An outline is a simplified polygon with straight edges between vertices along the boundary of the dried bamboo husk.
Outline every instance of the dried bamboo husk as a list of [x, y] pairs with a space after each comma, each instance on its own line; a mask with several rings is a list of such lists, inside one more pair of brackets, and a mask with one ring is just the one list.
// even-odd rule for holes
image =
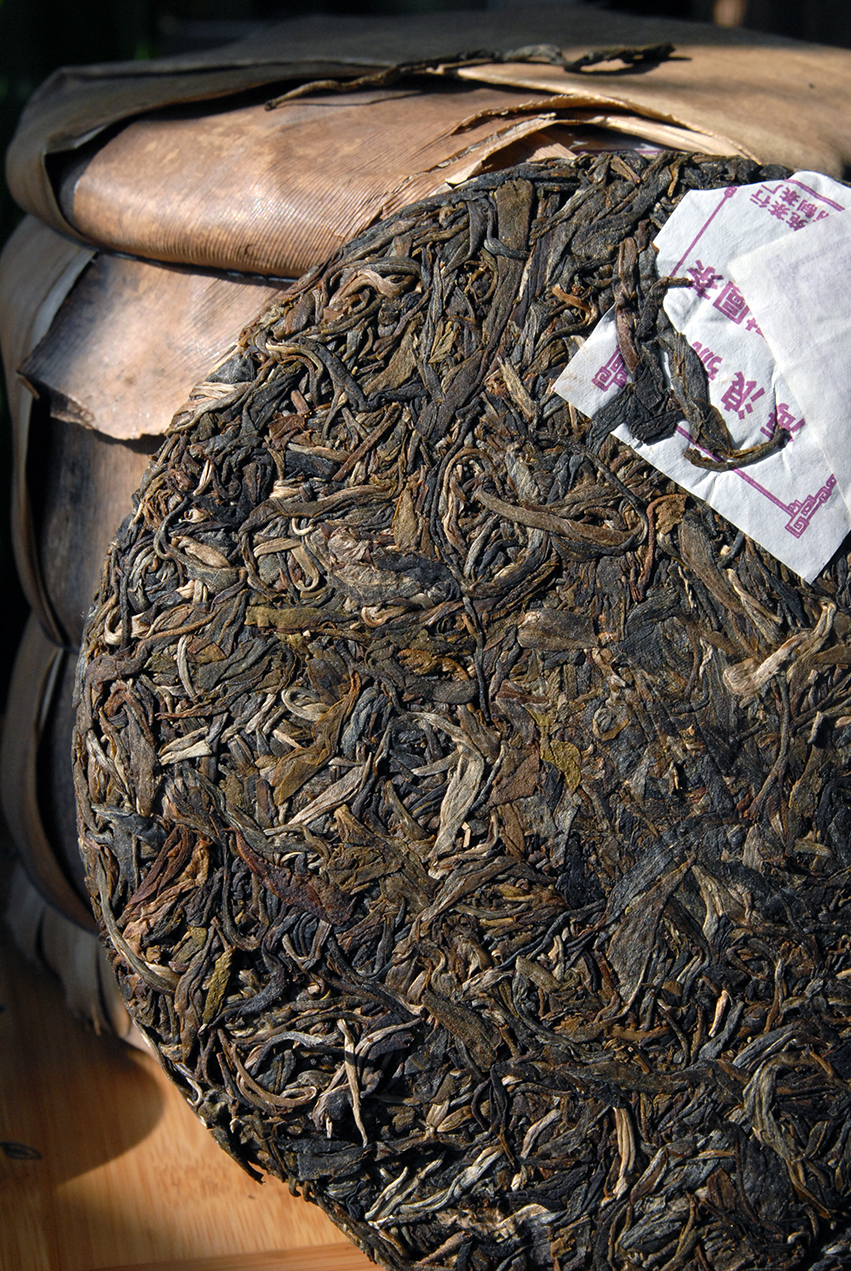
[[[175, 268], [98, 253], [87, 265], [54, 317], [46, 334], [17, 364], [18, 372], [46, 401], [53, 419], [67, 420], [123, 443], [161, 434], [200, 377], [229, 350], [242, 328], [279, 295], [284, 284], [246, 277], [228, 276], [201, 269]], [[171, 369], [167, 377], [161, 373], [165, 364]], [[41, 233], [55, 237], [45, 226]]]
[[[43, 574], [43, 540], [32, 505], [27, 471], [32, 428], [39, 432], [38, 409], [33, 421], [33, 397], [14, 371], [46, 332], [67, 294], [92, 257], [92, 252], [66, 240], [27, 217], [12, 235], [0, 260], [0, 333], [8, 403], [13, 429], [12, 535], [18, 573], [32, 612], [13, 667], [0, 748], [0, 804], [19, 857], [5, 915], [18, 945], [32, 959], [52, 968], [62, 979], [68, 1006], [98, 1028], [128, 1035], [131, 1027], [113, 976], [98, 947], [92, 916], [83, 888], [69, 788], [68, 767], [42, 744], [60, 730], [67, 751], [70, 735], [70, 685], [66, 680], [75, 660], [63, 646], [66, 637], [60, 609]], [[65, 719], [58, 722], [55, 708], [64, 683], [67, 700]], [[48, 806], [55, 813], [45, 828], [43, 812]], [[93, 545], [105, 550], [108, 537]], [[82, 621], [82, 612], [77, 619], [78, 639]]]
[[5, 916], [7, 924], [19, 948], [36, 965], [49, 968], [62, 981], [66, 1006], [71, 1013], [86, 1022], [100, 1034], [111, 1034], [142, 1050], [150, 1049], [130, 1020], [116, 980], [102, 944], [94, 934], [83, 930], [69, 921], [47, 902], [20, 865], [16, 863], [12, 872]]
[[[408, 153], [386, 167], [381, 180], [355, 191], [348, 157], [340, 164], [335, 153], [340, 137], [356, 147], [359, 123], [351, 105], [326, 109], [335, 122], [323, 134], [306, 101], [284, 107], [282, 117], [263, 118], [262, 88], [273, 95], [312, 81], [343, 81], [390, 71], [397, 64], [429, 64], [414, 84], [424, 92], [431, 82], [450, 102], [465, 81], [474, 91], [508, 94], [534, 114], [555, 110], [580, 129], [591, 121], [680, 148], [716, 150], [841, 175], [851, 157], [851, 53], [713, 26], [636, 18], [575, 6], [543, 4], [481, 13], [459, 12], [399, 19], [309, 18], [283, 23], [228, 49], [157, 62], [66, 69], [48, 80], [25, 110], [8, 158], [9, 185], [20, 205], [63, 233], [156, 258], [283, 273], [306, 264], [306, 245], [320, 236], [327, 208], [311, 183], [340, 178], [355, 215], [351, 228], [394, 208], [385, 200], [408, 180], [408, 198], [421, 193], [429, 172], [428, 156], [444, 153], [448, 141], [446, 113], [436, 109], [432, 127], [400, 119], [422, 149], [424, 165], [412, 172]], [[568, 64], [592, 49], [662, 44], [676, 44], [676, 57], [636, 69], [616, 62], [579, 71], [545, 63], [556, 54]], [[270, 208], [291, 201], [298, 216], [291, 242], [281, 227], [251, 221], [256, 180]], [[179, 153], [194, 171], [193, 125], [219, 161], [200, 176], [196, 198], [188, 194]], [[231, 211], [224, 223], [210, 223], [203, 213], [227, 189]], [[497, 55], [458, 59], [458, 52], [485, 46]], [[161, 145], [165, 137], [174, 138], [174, 168]], [[144, 150], [152, 142], [161, 147], [155, 162]], [[303, 121], [288, 129], [282, 119]], [[242, 149], [256, 158], [244, 164]], [[164, 207], [168, 223], [158, 225]]]
[[[159, 442], [148, 435], [132, 441], [118, 441], [98, 431], [56, 417], [40, 410], [31, 427], [31, 469], [38, 468], [33, 484], [37, 510], [35, 518], [40, 578], [62, 636], [64, 646], [74, 651], [79, 647], [84, 622], [96, 586], [103, 557], [114, 534], [132, 506], [132, 497]], [[113, 400], [113, 407], [120, 408], [121, 398]]]
[[61, 645], [65, 639], [42, 580], [38, 537], [34, 523], [27, 470], [28, 464], [33, 397], [17, 374], [19, 365], [48, 331], [53, 318], [78, 277], [92, 257], [92, 252], [59, 236], [28, 216], [8, 239], [0, 259], [0, 338], [8, 404], [12, 427], [13, 464], [12, 487], [12, 538], [18, 575], [27, 600], [44, 628]]
[[0, 752], [0, 794], [6, 826], [17, 849], [5, 910], [5, 920], [19, 948], [31, 961], [52, 971], [61, 980], [68, 1009], [100, 1033], [111, 1033], [139, 1048], [148, 1047], [131, 1022], [106, 953], [99, 941], [83, 883], [77, 840], [72, 777], [69, 758], [74, 713], [72, 703], [76, 656], [60, 648], [46, 636], [35, 614], [31, 615], [18, 651], [8, 694]]
[[115, 977], [99, 941], [83, 882], [77, 837], [72, 774], [69, 758], [74, 715], [72, 703], [77, 651], [59, 647], [45, 633], [35, 613], [31, 613], [12, 671], [0, 746], [0, 805], [17, 857], [4, 917], [16, 942], [28, 958], [55, 973], [61, 981], [68, 1009], [99, 1032], [110, 1032], [135, 1046], [147, 1047], [127, 1014]]
[[69, 220], [87, 241], [108, 249], [130, 251], [149, 258], [296, 277], [326, 257], [376, 219], [477, 173], [535, 157], [545, 149], [566, 159], [612, 128], [683, 149], [736, 152], [735, 144], [604, 108], [583, 109], [550, 96], [519, 94], [516, 89], [445, 83], [435, 78], [431, 86], [314, 95], [280, 103], [273, 111], [260, 104], [188, 117], [148, 117], [130, 124], [87, 159], [75, 161], [58, 189]]
[[779, 176], [748, 161], [625, 156], [494, 174], [374, 227], [292, 291], [245, 336], [231, 396], [199, 402], [176, 419], [110, 555], [83, 645], [75, 755], [82, 843], [93, 904], [136, 1023], [221, 1145], [245, 1165], [286, 1178], [388, 1268], [511, 1269], [674, 1266], [685, 1271], [840, 1271], [849, 1259], [849, 818], [849, 558], [842, 553], [809, 585], [610, 437], [592, 452], [589, 422], [549, 392], [552, 381], [612, 299], [621, 242], [662, 223], [685, 191]]
[[94, 931], [91, 912], [74, 885], [81, 878], [72, 855], [56, 851], [55, 840], [51, 843], [44, 826], [40, 805], [38, 751], [57, 698], [56, 690], [66, 670], [68, 655], [45, 635], [36, 616], [31, 614], [18, 650], [7, 702], [0, 759], [0, 789], [5, 820], [27, 871], [44, 898], [73, 922], [85, 930]]

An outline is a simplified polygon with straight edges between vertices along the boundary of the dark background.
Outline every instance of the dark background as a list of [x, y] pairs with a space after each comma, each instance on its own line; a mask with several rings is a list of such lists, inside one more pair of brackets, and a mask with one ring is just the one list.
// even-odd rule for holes
[[[27, 98], [53, 70], [63, 65], [154, 57], [222, 44], [246, 34], [257, 23], [317, 12], [383, 14], [437, 11], [454, 8], [487, 9], [524, 0], [0, 0], [0, 146], [4, 153]], [[802, 39], [851, 47], [851, 0], [591, 0], [601, 7], [641, 14], [687, 18], [778, 33]], [[0, 595], [3, 599], [3, 617], [0, 621], [0, 710], [5, 701], [14, 650], [27, 612], [15, 575], [8, 529], [9, 515], [10, 432], [0, 383]], [[21, 216], [0, 181], [0, 243], [4, 242]]]

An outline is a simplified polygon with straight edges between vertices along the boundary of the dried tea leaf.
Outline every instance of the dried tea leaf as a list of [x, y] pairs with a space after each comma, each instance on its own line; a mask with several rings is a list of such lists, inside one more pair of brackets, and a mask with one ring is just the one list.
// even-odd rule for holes
[[564, 775], [566, 789], [572, 794], [580, 784], [581, 776], [580, 751], [572, 742], [555, 739], [550, 739], [541, 747], [541, 757], [546, 762], [552, 763]]
[[661, 534], [668, 534], [680, 523], [683, 517], [688, 496], [681, 494], [667, 496], [658, 502], [656, 510], [656, 524], [657, 532]]

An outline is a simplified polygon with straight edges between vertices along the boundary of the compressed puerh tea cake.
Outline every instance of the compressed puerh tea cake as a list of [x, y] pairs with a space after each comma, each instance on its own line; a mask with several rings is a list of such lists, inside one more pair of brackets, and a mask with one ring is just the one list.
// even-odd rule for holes
[[217, 1141], [248, 1168], [289, 1180], [384, 1265], [503, 1271], [837, 1269], [848, 1265], [851, 1080], [851, 678], [849, 569], [843, 553], [809, 586], [549, 390], [598, 316], [624, 298], [623, 261], [652, 262], [651, 238], [686, 192], [778, 177], [752, 162], [659, 154], [532, 165], [478, 180], [375, 226], [302, 281], [243, 336], [239, 351], [172, 426], [109, 556], [83, 643], [75, 755], [81, 841], [92, 898], [132, 1015]]

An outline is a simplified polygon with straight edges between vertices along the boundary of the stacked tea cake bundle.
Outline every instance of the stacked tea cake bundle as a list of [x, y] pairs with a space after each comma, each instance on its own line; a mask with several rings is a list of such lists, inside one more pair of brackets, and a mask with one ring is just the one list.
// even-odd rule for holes
[[841, 172], [849, 157], [847, 54], [710, 28], [638, 20], [553, 4], [510, 13], [444, 15], [438, 31], [430, 20], [292, 22], [229, 50], [146, 65], [88, 67], [59, 72], [38, 92], [25, 112], [9, 157], [10, 187], [28, 216], [8, 245], [0, 263], [0, 332], [15, 435], [14, 536], [19, 571], [32, 611], [12, 680], [2, 761], [3, 807], [22, 861], [9, 911], [20, 942], [61, 971], [72, 1005], [102, 1026], [125, 1032], [128, 1024], [98, 950], [79, 863], [69, 755], [75, 658], [107, 545], [132, 505], [132, 494], [170, 421], [192, 395], [192, 411], [231, 397], [244, 367], [229, 355], [242, 330], [284, 292], [290, 279], [322, 261], [355, 234], [413, 200], [518, 162], [618, 149], [702, 151]]

